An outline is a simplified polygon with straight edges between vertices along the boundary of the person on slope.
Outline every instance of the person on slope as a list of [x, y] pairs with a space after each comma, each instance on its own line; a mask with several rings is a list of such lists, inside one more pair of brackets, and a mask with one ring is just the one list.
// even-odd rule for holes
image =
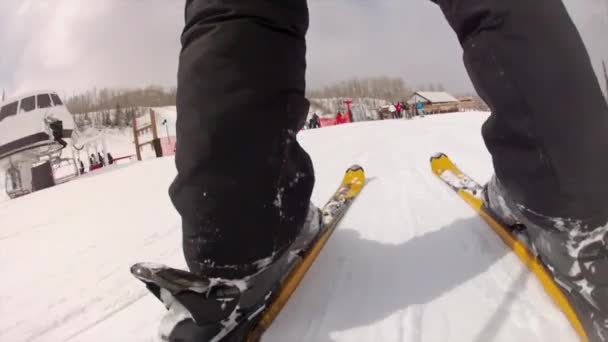
[[104, 167], [106, 164], [105, 159], [101, 153], [102, 152], [98, 152], [98, 158], [100, 167]]
[[82, 160], [78, 159], [79, 171], [81, 175], [85, 173], [85, 168], [84, 164]]
[[397, 102], [395, 105], [395, 116], [392, 118], [397, 119], [401, 117], [402, 110], [402, 107], [400, 102]]
[[57, 119], [51, 115], [49, 115], [44, 117], [44, 122], [50, 137], [52, 137], [55, 142], [59, 143], [62, 147], [62, 149], [67, 146], [67, 142], [62, 138], [64, 137], [63, 130], [63, 123], [61, 120]]
[[393, 119], [396, 117], [396, 109], [395, 105], [391, 104], [390, 103], [388, 110], [389, 108], [390, 118]]
[[316, 112], [315, 111], [309, 121], [309, 128], [311, 129], [320, 128], [320, 119]]
[[423, 101], [418, 100], [416, 104], [416, 109], [417, 115], [421, 116], [419, 117], [423, 117], [425, 116], [424, 105], [422, 102]]
[[339, 125], [344, 124], [348, 122], [347, 113], [345, 112], [339, 112], [336, 117], [336, 124]]
[[341, 111], [338, 111], [335, 117], [335, 124], [338, 125], [343, 123], [343, 115]]
[[[176, 163], [178, 174], [170, 188], [170, 196], [182, 219], [184, 256], [191, 271], [206, 277], [249, 281], [239, 300], [240, 313], [254, 315], [270, 289], [285, 273], [284, 260], [297, 239], [306, 244], [319, 228], [319, 213], [310, 200], [315, 179], [311, 159], [294, 137], [305, 122], [309, 104], [305, 97], [306, 35], [309, 21], [306, 0], [278, 1], [272, 2], [187, 0], [178, 75]], [[590, 312], [584, 323], [594, 340], [605, 340], [608, 299], [608, 265], [606, 261], [606, 224], [608, 220], [608, 183], [603, 180], [608, 171], [608, 159], [596, 156], [595, 151], [608, 151], [608, 110], [583, 43], [561, 0], [487, 0], [436, 0], [462, 45], [465, 64], [475, 88], [494, 112], [483, 126], [482, 133], [493, 159], [496, 175], [486, 186], [486, 204], [505, 218], [527, 224], [530, 241], [558, 278], [578, 296], [580, 312]], [[166, 321], [164, 339], [171, 341], [207, 341], [221, 329], [220, 317], [197, 320], [207, 298], [202, 295], [188, 302], [189, 313]]]

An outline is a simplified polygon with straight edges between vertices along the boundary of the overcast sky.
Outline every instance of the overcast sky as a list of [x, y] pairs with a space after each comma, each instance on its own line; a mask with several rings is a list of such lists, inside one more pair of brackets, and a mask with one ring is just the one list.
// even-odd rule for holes
[[[65, 95], [94, 87], [137, 87], [153, 84], [173, 87], [176, 83], [177, 59], [180, 47], [179, 37], [183, 24], [183, 0], [0, 0], [0, 88], [6, 88], [7, 96], [38, 89], [54, 89]], [[308, 86], [313, 88], [354, 77], [389, 75], [403, 77], [410, 86], [442, 82], [449, 91], [457, 93], [473, 90], [461, 62], [461, 50], [454, 35], [437, 7], [426, 0], [309, 0], [311, 15], [311, 26], [308, 36]], [[596, 69], [601, 71], [601, 59], [608, 59], [608, 0], [564, 0], [586, 43]]]

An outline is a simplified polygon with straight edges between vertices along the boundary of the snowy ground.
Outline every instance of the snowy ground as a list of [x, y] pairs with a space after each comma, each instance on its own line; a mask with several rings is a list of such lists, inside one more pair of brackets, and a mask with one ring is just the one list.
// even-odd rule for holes
[[[476, 215], [430, 173], [428, 158], [434, 152], [443, 150], [479, 181], [486, 181], [493, 171], [479, 133], [480, 126], [487, 114], [460, 113], [407, 121], [385, 121], [353, 124], [302, 132], [299, 138], [314, 158], [318, 182], [312, 199], [319, 205], [333, 192], [345, 168], [354, 162], [365, 166], [370, 182], [320, 256], [289, 303], [265, 337], [265, 341], [574, 341], [576, 337], [564, 317], [549, 300], [538, 283]], [[136, 261], [157, 261], [180, 267], [185, 265], [181, 254], [179, 220], [168, 199], [167, 188], [175, 173], [172, 158], [163, 158], [119, 167], [15, 200], [0, 203], [0, 341], [153, 341], [158, 323], [164, 309], [129, 273], [129, 266]]]

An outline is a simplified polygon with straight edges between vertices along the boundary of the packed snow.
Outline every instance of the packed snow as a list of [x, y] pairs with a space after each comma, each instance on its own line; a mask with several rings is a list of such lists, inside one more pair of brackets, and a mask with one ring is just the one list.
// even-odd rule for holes
[[[492, 172], [491, 160], [478, 133], [487, 113], [457, 113], [409, 120], [391, 120], [350, 124], [301, 132], [298, 138], [311, 155], [315, 164], [317, 179], [312, 201], [321, 205], [335, 189], [345, 169], [354, 162], [365, 167], [369, 181], [290, 301], [265, 336], [264, 341], [574, 341], [576, 337], [565, 317], [550, 300], [537, 281], [480, 218], [430, 171], [429, 157], [438, 150], [450, 155], [464, 171], [480, 182], [488, 180]], [[132, 263], [143, 261], [164, 263], [177, 267], [185, 267], [181, 249], [180, 219], [170, 203], [166, 190], [175, 174], [174, 159], [169, 157], [122, 165], [14, 200], [0, 201], [0, 341], [154, 341], [165, 309], [128, 271]]]

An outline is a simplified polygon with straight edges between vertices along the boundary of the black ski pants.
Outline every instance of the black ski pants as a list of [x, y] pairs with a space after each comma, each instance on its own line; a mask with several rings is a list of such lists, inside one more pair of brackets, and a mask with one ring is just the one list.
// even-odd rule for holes
[[[170, 189], [171, 197], [183, 220], [183, 248], [190, 270], [216, 277], [239, 277], [255, 272], [260, 264], [281, 253], [293, 241], [304, 221], [314, 181], [314, 173], [310, 158], [295, 139], [296, 132], [304, 125], [309, 106], [305, 96], [305, 36], [308, 25], [307, 0], [188, 0], [178, 75], [176, 165], [179, 173]], [[608, 151], [608, 110], [581, 39], [560, 0], [485, 0], [438, 0], [439, 4], [462, 44], [465, 65], [477, 91], [494, 112], [483, 126], [483, 136], [492, 155], [496, 174], [514, 200], [530, 209], [548, 216], [576, 218], [604, 222], [607, 216], [608, 183], [602, 180], [608, 173], [608, 160], [599, 154]]]
[[490, 107], [493, 113], [481, 129], [487, 147], [492, 155], [496, 174], [513, 201], [536, 213], [546, 216], [580, 220], [591, 227], [605, 224], [608, 217], [608, 183], [604, 180], [608, 172], [608, 159], [602, 155], [608, 148], [608, 108], [584, 45], [561, 0], [488, 0], [484, 1], [462, 0], [437, 0], [459, 39], [464, 51], [464, 63], [477, 92]]
[[188, 0], [186, 6], [186, 23], [183, 33], [178, 75], [176, 163], [178, 174], [170, 189], [171, 198], [183, 220], [183, 248], [189, 269], [213, 277], [239, 278], [257, 271], [260, 266], [277, 257], [293, 242], [305, 220], [314, 182], [312, 161], [296, 140], [296, 134], [305, 124], [309, 104], [305, 97], [305, 36], [308, 26], [307, 3], [302, 0]]

